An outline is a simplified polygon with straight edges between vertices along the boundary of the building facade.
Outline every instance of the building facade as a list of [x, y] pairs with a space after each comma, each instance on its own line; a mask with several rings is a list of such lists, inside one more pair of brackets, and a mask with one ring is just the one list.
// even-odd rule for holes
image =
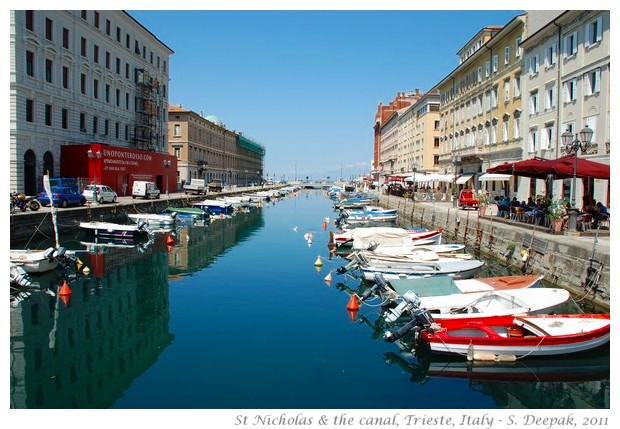
[[[41, 188], [41, 178], [45, 172], [56, 177], [61, 170], [61, 146], [99, 144], [149, 153], [167, 153], [167, 107], [169, 76], [169, 58], [173, 51], [124, 11], [95, 10], [62, 11], [44, 10], [11, 10], [10, 117], [10, 188], [33, 195]], [[157, 167], [163, 176], [166, 168], [162, 165]]]
[[236, 185], [257, 184], [262, 182], [265, 151], [264, 147], [241, 133], [228, 130], [223, 122], [214, 115], [204, 117], [200, 114], [179, 106], [169, 106], [168, 134], [169, 148], [169, 154], [174, 156], [177, 160], [178, 168], [178, 181], [180, 185], [194, 178], [203, 179], [209, 181], [216, 179], [222, 180], [227, 184]]

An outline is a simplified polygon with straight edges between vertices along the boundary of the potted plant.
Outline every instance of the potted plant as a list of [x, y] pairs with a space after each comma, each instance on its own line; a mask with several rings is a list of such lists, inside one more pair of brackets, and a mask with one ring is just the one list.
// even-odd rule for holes
[[562, 199], [560, 199], [550, 204], [547, 209], [547, 215], [550, 221], [550, 225], [555, 233], [561, 233], [563, 228], [564, 218], [567, 214], [565, 203]]

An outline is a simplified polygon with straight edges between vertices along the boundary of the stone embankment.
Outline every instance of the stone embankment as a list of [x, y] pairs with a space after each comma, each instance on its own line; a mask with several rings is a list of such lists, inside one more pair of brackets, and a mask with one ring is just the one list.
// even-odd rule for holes
[[[452, 202], [420, 201], [391, 196], [382, 195], [379, 202], [382, 206], [397, 209], [401, 219], [414, 226], [421, 226], [431, 229], [444, 228], [444, 242], [457, 242], [467, 244], [469, 248], [476, 252], [522, 271], [544, 274], [545, 280], [555, 286], [564, 288], [570, 292], [574, 299], [589, 302], [598, 308], [609, 311], [610, 301], [610, 244], [609, 230], [591, 231], [584, 233], [570, 233], [566, 231], [560, 234], [554, 234], [546, 227], [499, 218], [490, 207], [484, 207], [479, 210], [460, 210], [454, 207]], [[597, 279], [596, 283], [590, 280]]]

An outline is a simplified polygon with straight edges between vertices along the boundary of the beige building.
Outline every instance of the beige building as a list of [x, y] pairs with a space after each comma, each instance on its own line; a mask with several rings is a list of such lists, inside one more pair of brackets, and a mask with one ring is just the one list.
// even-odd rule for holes
[[[523, 55], [520, 44], [528, 32], [539, 28], [551, 18], [559, 14], [555, 11], [535, 11], [517, 16], [503, 27], [490, 26], [481, 30], [459, 51], [460, 65], [441, 80], [435, 88], [441, 92], [440, 122], [440, 147], [439, 162], [440, 170], [454, 173], [456, 185], [480, 188], [479, 178], [488, 168], [507, 162], [523, 159], [522, 131], [523, 111], [522, 71]], [[506, 184], [502, 182], [492, 182], [486, 187], [495, 193], [504, 193]], [[513, 178], [508, 188], [514, 188], [516, 182]]]
[[248, 183], [260, 183], [262, 180], [265, 150], [263, 146], [241, 134], [227, 129], [220, 119], [212, 115], [205, 117], [197, 113], [179, 106], [169, 106], [168, 131], [169, 153], [177, 158], [178, 166], [177, 179], [179, 186], [195, 178], [199, 178], [208, 181], [219, 179], [230, 185], [244, 185]]

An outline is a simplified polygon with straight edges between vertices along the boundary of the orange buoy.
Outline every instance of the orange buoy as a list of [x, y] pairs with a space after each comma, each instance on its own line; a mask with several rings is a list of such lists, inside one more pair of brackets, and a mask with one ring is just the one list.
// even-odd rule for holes
[[348, 312], [351, 322], [354, 322], [356, 318], [358, 311], [359, 310], [348, 310]]
[[59, 296], [65, 307], [67, 307], [71, 297], [71, 295], [61, 295]]
[[326, 230], [327, 228], [327, 222], [323, 222], [323, 223], [322, 227], [323, 225], [323, 230]]
[[59, 294], [61, 296], [67, 296], [72, 294], [72, 292], [66, 281], [67, 280], [63, 280], [63, 283], [60, 289]]
[[175, 245], [174, 244], [174, 239], [171, 234], [167, 234], [166, 240], [166, 244], [169, 246]]
[[357, 298], [355, 294], [352, 294], [350, 299], [347, 305], [347, 310], [350, 311], [355, 311], [359, 310], [359, 305], [357, 301]]

